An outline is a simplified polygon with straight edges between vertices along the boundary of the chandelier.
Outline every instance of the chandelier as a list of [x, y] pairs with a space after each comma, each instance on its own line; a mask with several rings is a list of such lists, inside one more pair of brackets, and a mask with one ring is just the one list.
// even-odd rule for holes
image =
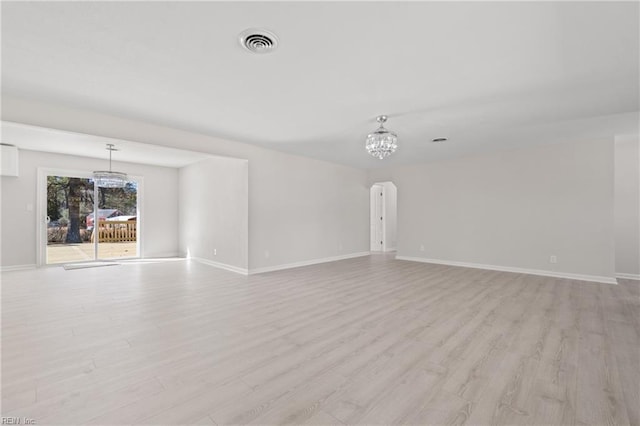
[[99, 187], [108, 188], [121, 188], [126, 186], [127, 180], [127, 175], [124, 173], [112, 171], [111, 166], [111, 162], [112, 152], [117, 150], [114, 146], [114, 144], [106, 144], [107, 146], [106, 150], [110, 151], [109, 152], [109, 171], [94, 171], [93, 176], [95, 184]]
[[378, 129], [368, 135], [366, 141], [366, 149], [371, 155], [381, 160], [397, 151], [397, 135], [394, 133], [384, 128], [383, 125], [387, 120], [387, 116], [382, 115], [377, 117], [377, 120], [380, 124]]

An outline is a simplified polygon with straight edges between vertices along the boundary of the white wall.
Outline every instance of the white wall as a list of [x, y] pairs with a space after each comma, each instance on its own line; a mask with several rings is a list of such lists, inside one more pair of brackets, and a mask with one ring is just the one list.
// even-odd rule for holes
[[[55, 154], [23, 150], [19, 150], [19, 177], [1, 177], [1, 262], [1, 267], [32, 266], [36, 265], [37, 242], [37, 168], [51, 168], [90, 172], [97, 169], [105, 169], [105, 160]], [[178, 235], [177, 231], [178, 219], [177, 199], [178, 193], [178, 169], [114, 162], [113, 169], [144, 177], [144, 205], [142, 209], [140, 222], [142, 228], [141, 257], [160, 257], [177, 255], [178, 247]], [[31, 211], [27, 211], [27, 205], [32, 207]]]
[[65, 107], [6, 96], [2, 96], [2, 120], [159, 145], [249, 160], [249, 269], [263, 270], [281, 265], [353, 255], [369, 251], [369, 225], [366, 220], [369, 209], [367, 175], [365, 171], [265, 149], [254, 146], [152, 124], [140, 122], [74, 108]]
[[245, 271], [248, 269], [248, 164], [246, 160], [223, 158], [211, 158], [179, 169], [179, 235], [181, 255], [220, 264]]
[[[581, 275], [611, 280], [614, 274], [613, 209], [613, 140], [556, 144], [422, 165], [395, 168], [370, 172], [370, 182], [393, 181], [398, 189], [398, 256], [441, 261], [467, 263]], [[557, 264], [548, 263], [551, 255], [557, 256]]]
[[615, 241], [616, 273], [625, 276], [640, 279], [640, 152], [638, 135], [617, 137], [615, 143]]
[[250, 223], [249, 265], [252, 270], [288, 264], [369, 252], [369, 224], [367, 219], [369, 207], [369, 191], [366, 181], [366, 172], [321, 161], [261, 149], [250, 157], [249, 163]]

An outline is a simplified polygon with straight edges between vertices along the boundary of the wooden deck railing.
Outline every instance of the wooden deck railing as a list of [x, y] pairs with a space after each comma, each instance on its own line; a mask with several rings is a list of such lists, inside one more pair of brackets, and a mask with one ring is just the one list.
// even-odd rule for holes
[[[136, 221], [106, 221], [103, 220], [99, 221], [98, 232], [99, 242], [135, 242], [137, 234], [136, 231]], [[92, 233], [91, 238], [92, 243], [94, 241], [95, 233]]]

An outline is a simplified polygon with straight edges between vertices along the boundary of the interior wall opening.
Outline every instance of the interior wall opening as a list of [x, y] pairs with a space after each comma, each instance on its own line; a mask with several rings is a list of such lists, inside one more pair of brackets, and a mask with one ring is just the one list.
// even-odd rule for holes
[[375, 252], [391, 252], [396, 250], [397, 246], [397, 188], [393, 182], [379, 182], [373, 184], [370, 189], [370, 251]]

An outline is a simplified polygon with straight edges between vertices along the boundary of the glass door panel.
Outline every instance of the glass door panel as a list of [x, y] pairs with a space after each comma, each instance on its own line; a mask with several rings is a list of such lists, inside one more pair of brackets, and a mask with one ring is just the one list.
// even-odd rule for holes
[[46, 264], [66, 263], [91, 260], [95, 259], [94, 244], [91, 243], [91, 230], [87, 228], [87, 219], [94, 209], [93, 190], [93, 181], [89, 178], [49, 175], [47, 179], [47, 235]]
[[136, 181], [129, 181], [124, 188], [98, 188], [98, 223], [95, 229], [98, 237], [98, 259], [109, 259], [137, 257], [138, 255], [137, 196], [138, 187]]

